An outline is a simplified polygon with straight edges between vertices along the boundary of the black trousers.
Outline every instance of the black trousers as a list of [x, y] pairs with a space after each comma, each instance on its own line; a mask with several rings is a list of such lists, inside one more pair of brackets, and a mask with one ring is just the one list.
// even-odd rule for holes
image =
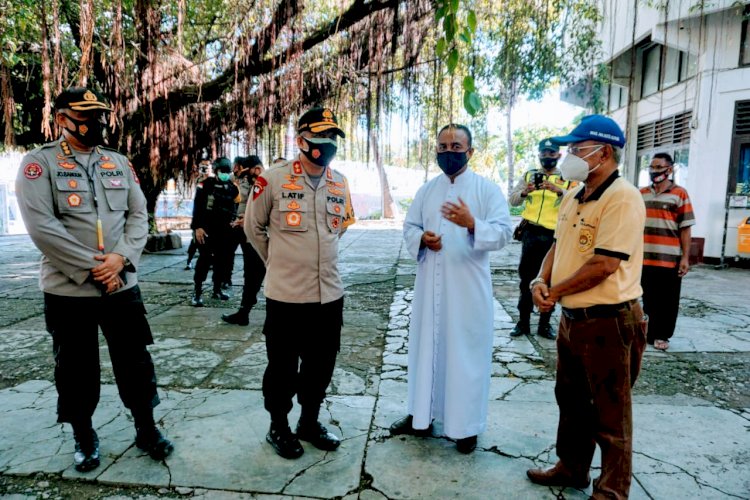
[[207, 278], [209, 269], [213, 263], [213, 270], [212, 279], [215, 290], [220, 290], [221, 284], [228, 281], [230, 277], [230, 258], [233, 259], [233, 255], [228, 255], [232, 248], [232, 235], [231, 228], [228, 227], [224, 228], [208, 228], [204, 244], [198, 244], [199, 256], [195, 268], [194, 281], [196, 288], [202, 284]]
[[151, 331], [145, 316], [146, 312], [139, 288], [136, 286], [122, 292], [101, 297], [68, 297], [44, 293], [46, 327], [52, 337], [55, 366], [54, 374], [58, 397], [58, 422], [78, 422], [91, 418], [99, 401], [100, 393], [100, 369], [98, 332], [100, 327], [106, 339], [118, 390], [124, 406], [134, 412], [144, 409], [151, 409], [159, 404], [154, 366], [146, 346], [153, 343]]
[[649, 317], [648, 343], [653, 344], [654, 340], [668, 340], [673, 336], [678, 314], [682, 279], [678, 274], [678, 268], [666, 268], [655, 266], [643, 266], [641, 282], [643, 290], [643, 297], [644, 311]]
[[242, 249], [243, 257], [243, 291], [240, 309], [249, 311], [257, 302], [257, 295], [261, 287], [266, 271], [265, 264], [250, 243], [247, 242], [247, 238], [242, 227], [237, 227], [232, 229], [233, 240], [229, 251], [230, 275], [233, 265], [235, 252], [238, 246]]
[[293, 407], [292, 397], [296, 394], [298, 402], [304, 408], [317, 409], [323, 401], [333, 373], [336, 357], [339, 350], [341, 329], [343, 322], [343, 298], [324, 304], [317, 303], [295, 304], [266, 299], [266, 318], [264, 329], [266, 340], [268, 363], [263, 379], [264, 406], [273, 419], [285, 417]]
[[[521, 322], [528, 323], [534, 306], [529, 286], [530, 282], [538, 275], [541, 265], [554, 240], [554, 231], [535, 224], [527, 223], [524, 229], [522, 237], [522, 252], [518, 270], [520, 278], [518, 308]], [[540, 322], [549, 322], [551, 312], [541, 314]]]

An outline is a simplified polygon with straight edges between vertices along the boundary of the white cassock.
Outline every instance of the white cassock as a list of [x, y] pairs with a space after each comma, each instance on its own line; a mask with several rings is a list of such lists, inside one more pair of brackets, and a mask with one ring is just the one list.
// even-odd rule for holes
[[[442, 174], [428, 182], [419, 189], [407, 214], [404, 226], [404, 236], [408, 251], [418, 261], [409, 335], [408, 360], [408, 411], [413, 417], [413, 428], [426, 429], [433, 419], [442, 422], [445, 435], [454, 439], [477, 435], [485, 430], [487, 412], [493, 338], [493, 294], [489, 262], [489, 251], [502, 249], [510, 240], [513, 233], [506, 199], [497, 185], [467, 169], [451, 183], [449, 177]], [[457, 204], [460, 196], [475, 219], [475, 234], [443, 218], [440, 208], [447, 201]], [[442, 236], [442, 249], [437, 252], [419, 246], [424, 231], [431, 231]]]

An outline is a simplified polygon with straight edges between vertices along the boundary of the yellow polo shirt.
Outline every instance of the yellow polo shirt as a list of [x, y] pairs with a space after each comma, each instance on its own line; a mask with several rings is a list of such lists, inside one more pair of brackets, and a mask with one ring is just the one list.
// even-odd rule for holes
[[618, 269], [597, 286], [585, 291], [562, 297], [560, 303], [565, 308], [580, 308], [603, 304], [616, 304], [638, 298], [643, 294], [640, 283], [643, 258], [643, 234], [646, 214], [643, 199], [638, 189], [624, 179], [615, 171], [586, 201], [582, 201], [585, 185], [580, 186], [568, 192], [561, 202], [555, 235], [556, 243], [551, 281], [552, 285], [568, 278], [584, 265], [595, 254], [611, 256], [621, 259]]

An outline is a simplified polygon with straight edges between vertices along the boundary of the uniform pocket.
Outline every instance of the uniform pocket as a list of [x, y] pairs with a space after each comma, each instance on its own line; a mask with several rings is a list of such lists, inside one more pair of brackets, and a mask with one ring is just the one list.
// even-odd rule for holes
[[88, 213], [93, 211], [93, 205], [87, 181], [77, 178], [62, 178], [56, 179], [57, 201], [58, 209], [60, 213]]
[[328, 228], [332, 233], [337, 234], [341, 231], [342, 224], [345, 213], [345, 207], [343, 202], [339, 203], [332, 201], [328, 201], [326, 205], [327, 212], [326, 217]]
[[129, 189], [125, 178], [115, 178], [113, 179], [102, 179], [106, 199], [111, 211], [124, 211], [128, 210], [128, 193]]
[[309, 216], [307, 212], [307, 201], [295, 200], [281, 199], [279, 205], [280, 219], [280, 229], [286, 231], [291, 231], [302, 232], [308, 230], [308, 222]]

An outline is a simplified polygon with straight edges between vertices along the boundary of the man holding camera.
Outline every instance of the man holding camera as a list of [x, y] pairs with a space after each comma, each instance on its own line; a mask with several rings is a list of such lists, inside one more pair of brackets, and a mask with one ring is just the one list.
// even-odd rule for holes
[[[541, 168], [527, 171], [522, 177], [509, 196], [510, 206], [524, 205], [521, 222], [514, 236], [522, 242], [522, 253], [518, 269], [520, 278], [520, 294], [518, 303], [519, 319], [511, 333], [511, 337], [530, 334], [530, 318], [533, 307], [532, 297], [529, 288], [530, 281], [536, 277], [545, 256], [554, 241], [554, 231], [556, 226], [559, 206], [563, 196], [575, 183], [563, 179], [557, 165], [560, 155], [559, 146], [544, 138], [539, 144], [539, 157]], [[540, 314], [537, 334], [548, 339], [555, 339], [556, 335], [550, 324], [551, 311]]]

